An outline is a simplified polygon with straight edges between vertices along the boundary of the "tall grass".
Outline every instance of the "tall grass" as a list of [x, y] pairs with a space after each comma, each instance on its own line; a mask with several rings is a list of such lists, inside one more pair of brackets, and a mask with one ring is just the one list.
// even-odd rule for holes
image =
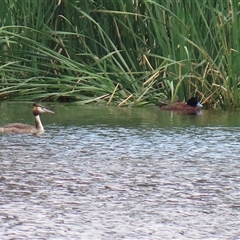
[[40, 100], [77, 101], [83, 104], [92, 102], [96, 103], [115, 104], [121, 106], [141, 106], [147, 104], [162, 104], [167, 99], [174, 102], [177, 98], [182, 101], [193, 95], [197, 96], [205, 105], [224, 108], [240, 106], [239, 89], [239, 63], [240, 37], [239, 32], [240, 26], [238, 1], [183, 0], [179, 1], [135, 0], [102, 0], [97, 1], [87, 0], [82, 1], [70, 0], [32, 1], [2, 0], [0, 26], [0, 99], [27, 100]]

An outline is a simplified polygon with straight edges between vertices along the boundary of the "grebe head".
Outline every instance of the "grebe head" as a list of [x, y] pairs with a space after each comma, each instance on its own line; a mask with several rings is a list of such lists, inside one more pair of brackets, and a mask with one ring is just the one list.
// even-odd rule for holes
[[34, 106], [33, 111], [33, 115], [36, 116], [42, 113], [51, 113], [53, 114], [54, 112], [46, 108], [42, 105], [38, 103], [34, 103], [33, 106]]

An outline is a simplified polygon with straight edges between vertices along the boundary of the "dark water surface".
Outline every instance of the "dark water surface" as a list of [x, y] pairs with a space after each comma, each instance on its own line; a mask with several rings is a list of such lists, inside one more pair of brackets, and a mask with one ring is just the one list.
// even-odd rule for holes
[[[155, 108], [129, 109], [125, 108], [92, 106], [80, 106], [68, 104], [45, 104], [51, 109], [55, 111], [54, 115], [41, 115], [46, 133], [40, 138], [29, 135], [0, 135], [0, 239], [117, 239], [240, 239], [240, 112], [204, 111], [198, 116], [189, 116], [179, 115], [169, 112], [162, 112]], [[1, 114], [0, 125], [12, 122], [32, 123], [31, 104], [2, 103], [0, 107]]]

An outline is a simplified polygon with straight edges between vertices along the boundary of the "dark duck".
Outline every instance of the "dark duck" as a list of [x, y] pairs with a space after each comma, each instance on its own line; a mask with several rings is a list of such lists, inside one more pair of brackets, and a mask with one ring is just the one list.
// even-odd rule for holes
[[195, 114], [199, 112], [201, 107], [203, 107], [203, 106], [194, 96], [187, 101], [187, 103], [182, 102], [178, 102], [164, 106], [159, 109], [163, 110], [176, 111], [182, 113], [191, 114]]

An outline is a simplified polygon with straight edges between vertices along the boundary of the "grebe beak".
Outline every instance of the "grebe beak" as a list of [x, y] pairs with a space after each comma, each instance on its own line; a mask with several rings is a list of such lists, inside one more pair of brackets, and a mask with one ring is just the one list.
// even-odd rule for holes
[[49, 113], [54, 114], [54, 112], [44, 107], [42, 109], [45, 113]]

